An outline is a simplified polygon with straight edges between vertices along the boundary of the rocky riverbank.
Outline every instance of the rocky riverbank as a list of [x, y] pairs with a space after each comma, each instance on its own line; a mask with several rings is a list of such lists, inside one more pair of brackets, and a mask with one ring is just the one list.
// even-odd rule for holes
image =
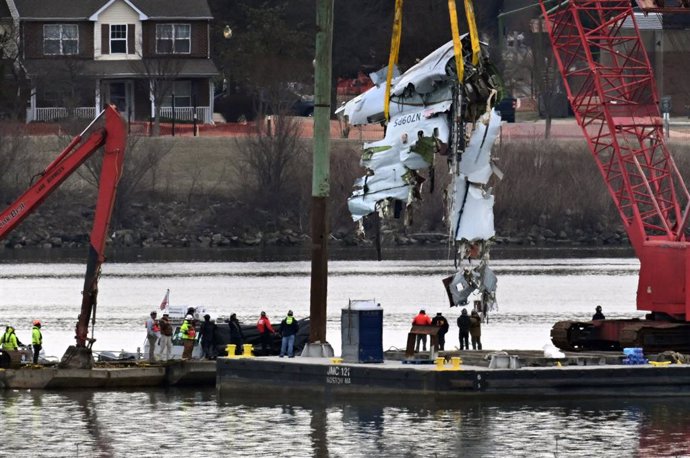
[[[181, 201], [156, 205], [134, 205], [128, 209], [126, 218], [115, 220], [107, 239], [108, 244], [115, 247], [138, 248], [288, 247], [307, 246], [310, 242], [308, 227], [303, 220], [284, 217], [273, 221], [270, 217], [261, 223], [254, 218], [251, 225], [241, 215], [248, 209], [240, 204], [217, 203], [201, 208], [190, 208]], [[0, 249], [42, 248], [47, 249], [87, 247], [94, 209], [73, 210], [54, 205], [47, 209], [40, 210], [0, 243]], [[630, 245], [627, 236], [621, 228], [600, 226], [592, 229], [578, 227], [569, 222], [559, 229], [543, 224], [526, 225], [523, 230], [511, 220], [507, 226], [497, 225], [497, 234], [494, 240], [497, 245], [532, 247], [551, 246], [606, 246], [617, 247]], [[405, 228], [384, 226], [380, 237], [383, 246], [402, 246], [407, 247], [448, 245], [448, 234], [440, 231], [415, 232]], [[371, 229], [365, 237], [358, 236], [354, 222], [349, 229], [342, 225], [331, 236], [331, 243], [340, 246], [372, 246], [375, 234]]]
[[[309, 228], [309, 206], [311, 191], [311, 167], [306, 154], [296, 163], [280, 191], [260, 194], [256, 189], [261, 177], [236, 167], [246, 151], [241, 143], [203, 139], [141, 139], [131, 148], [126, 172], [121, 181], [107, 242], [112, 247], [177, 249], [194, 248], [308, 247], [310, 243]], [[611, 199], [585, 146], [573, 143], [525, 142], [499, 145], [499, 164], [506, 176], [495, 184], [495, 244], [507, 247], [629, 247], [629, 241]], [[94, 213], [95, 181], [86, 172], [70, 180], [0, 243], [0, 249], [42, 248], [49, 250], [87, 246]], [[366, 237], [360, 237], [347, 209], [347, 200], [356, 177], [361, 175], [359, 141], [334, 142], [331, 172], [331, 243], [336, 247], [372, 246], [375, 236], [374, 225], [367, 225]], [[423, 201], [416, 205], [413, 224], [405, 228], [400, 220], [384, 221], [379, 232], [383, 247], [440, 247], [448, 244], [444, 215], [445, 162], [439, 160], [436, 166], [436, 191], [432, 193], [431, 186], [423, 188]], [[14, 183], [11, 177], [31, 177], [24, 164], [17, 162], [0, 187], [0, 197], [7, 204], [26, 188], [26, 178]], [[57, 149], [57, 145], [44, 145], [34, 142], [27, 150], [27, 158], [33, 150]], [[678, 167], [690, 176], [690, 164], [681, 154]], [[41, 164], [45, 158], [36, 157], [26, 163]]]

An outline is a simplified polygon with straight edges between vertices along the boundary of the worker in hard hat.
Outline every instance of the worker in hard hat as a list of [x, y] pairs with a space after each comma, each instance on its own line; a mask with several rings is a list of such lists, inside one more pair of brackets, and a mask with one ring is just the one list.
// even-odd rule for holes
[[38, 319], [33, 321], [32, 334], [33, 360], [33, 364], [38, 364], [39, 354], [42, 348], [42, 340], [41, 323]]
[[180, 329], [181, 336], [183, 343], [184, 348], [183, 350], [182, 359], [190, 359], [192, 355], [194, 344], [196, 337], [196, 331], [193, 322], [193, 316], [190, 314], [186, 315], [183, 323]]

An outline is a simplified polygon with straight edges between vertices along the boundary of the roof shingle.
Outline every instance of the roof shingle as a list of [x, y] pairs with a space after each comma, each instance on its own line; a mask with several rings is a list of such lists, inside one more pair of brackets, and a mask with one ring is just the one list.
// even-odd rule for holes
[[[86, 20], [101, 8], [107, 4], [109, 0], [15, 0], [21, 19], [81, 19]], [[211, 11], [206, 0], [129, 0], [133, 5], [152, 19], [168, 19], [175, 18], [198, 19], [212, 19]], [[0, 4], [6, 3], [0, 0]]]

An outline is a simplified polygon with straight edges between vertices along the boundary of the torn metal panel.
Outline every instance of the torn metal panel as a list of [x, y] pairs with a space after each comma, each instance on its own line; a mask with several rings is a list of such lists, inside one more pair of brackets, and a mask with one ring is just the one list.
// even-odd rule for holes
[[446, 290], [450, 296], [451, 306], [456, 305], [463, 305], [467, 304], [467, 300], [474, 291], [475, 290], [474, 283], [469, 283], [465, 277], [466, 272], [458, 272], [454, 275], [445, 281], [446, 285]]
[[455, 240], [466, 240], [471, 242], [479, 240], [489, 240], [495, 236], [493, 212], [494, 196], [488, 193], [476, 186], [470, 184], [467, 189], [460, 219], [455, 236]]
[[380, 168], [389, 167], [393, 166], [399, 163], [399, 150], [386, 139], [365, 144], [360, 164], [368, 170], [374, 171]]
[[481, 283], [481, 290], [487, 292], [491, 293], [495, 293], [497, 286], [497, 278], [493, 271], [489, 268], [487, 264], [482, 264], [478, 270], [480, 275]]
[[476, 127], [471, 136], [467, 147], [462, 155], [459, 167], [462, 172], [467, 178], [467, 180], [473, 183], [478, 183], [486, 185], [493, 174], [491, 162], [491, 151], [500, 130], [501, 118], [493, 108], [489, 114], [484, 116], [480, 121], [476, 123]]
[[[366, 124], [379, 123], [384, 121], [384, 107], [385, 85], [375, 86], [351, 100], [336, 110], [335, 115], [344, 120], [347, 125], [354, 126]], [[446, 112], [452, 100], [452, 87], [450, 83], [446, 82], [438, 85], [438, 90], [429, 94], [407, 93], [402, 95], [392, 96], [389, 109], [391, 118], [411, 110], [417, 110], [435, 105], [443, 102], [447, 103]]]
[[[391, 93], [394, 95], [402, 95], [406, 90], [415, 92], [419, 94], [427, 94], [435, 91], [440, 83], [448, 80], [449, 72], [447, 67], [450, 61], [454, 59], [453, 42], [452, 40], [434, 51], [408, 70], [398, 79], [393, 83]], [[467, 33], [461, 37], [461, 39], [467, 37]]]

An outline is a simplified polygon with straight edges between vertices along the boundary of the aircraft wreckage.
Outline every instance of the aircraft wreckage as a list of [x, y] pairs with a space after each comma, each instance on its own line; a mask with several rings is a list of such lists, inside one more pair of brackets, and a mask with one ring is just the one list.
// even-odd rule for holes
[[[473, 305], [482, 313], [495, 308], [497, 279], [489, 267], [490, 248], [495, 235], [493, 212], [494, 198], [490, 184], [492, 179], [503, 177], [492, 159], [492, 147], [498, 135], [501, 121], [500, 116], [492, 107], [500, 97], [500, 81], [490, 61], [487, 48], [483, 43], [477, 55], [470, 52], [463, 53], [464, 69], [456, 65], [453, 41], [437, 49], [403, 74], [393, 78], [390, 89], [389, 117], [387, 121], [384, 112], [386, 81], [381, 76], [385, 70], [371, 75], [376, 86], [341, 106], [336, 113], [347, 127], [373, 123], [384, 123], [385, 135], [382, 140], [363, 144], [361, 164], [367, 170], [364, 176], [356, 180], [348, 204], [353, 220], [359, 223], [363, 231], [363, 217], [375, 213], [384, 218], [393, 213], [399, 215], [404, 207], [405, 224], [411, 224], [412, 206], [420, 202], [422, 183], [428, 181], [433, 189], [434, 163], [440, 155], [449, 162], [450, 184], [444, 195], [450, 239], [454, 244], [456, 273], [443, 280], [451, 306], [465, 305], [472, 293], [477, 292], [481, 302]], [[462, 36], [462, 49], [471, 50], [470, 36]], [[458, 81], [458, 73], [463, 74], [461, 85]]]

